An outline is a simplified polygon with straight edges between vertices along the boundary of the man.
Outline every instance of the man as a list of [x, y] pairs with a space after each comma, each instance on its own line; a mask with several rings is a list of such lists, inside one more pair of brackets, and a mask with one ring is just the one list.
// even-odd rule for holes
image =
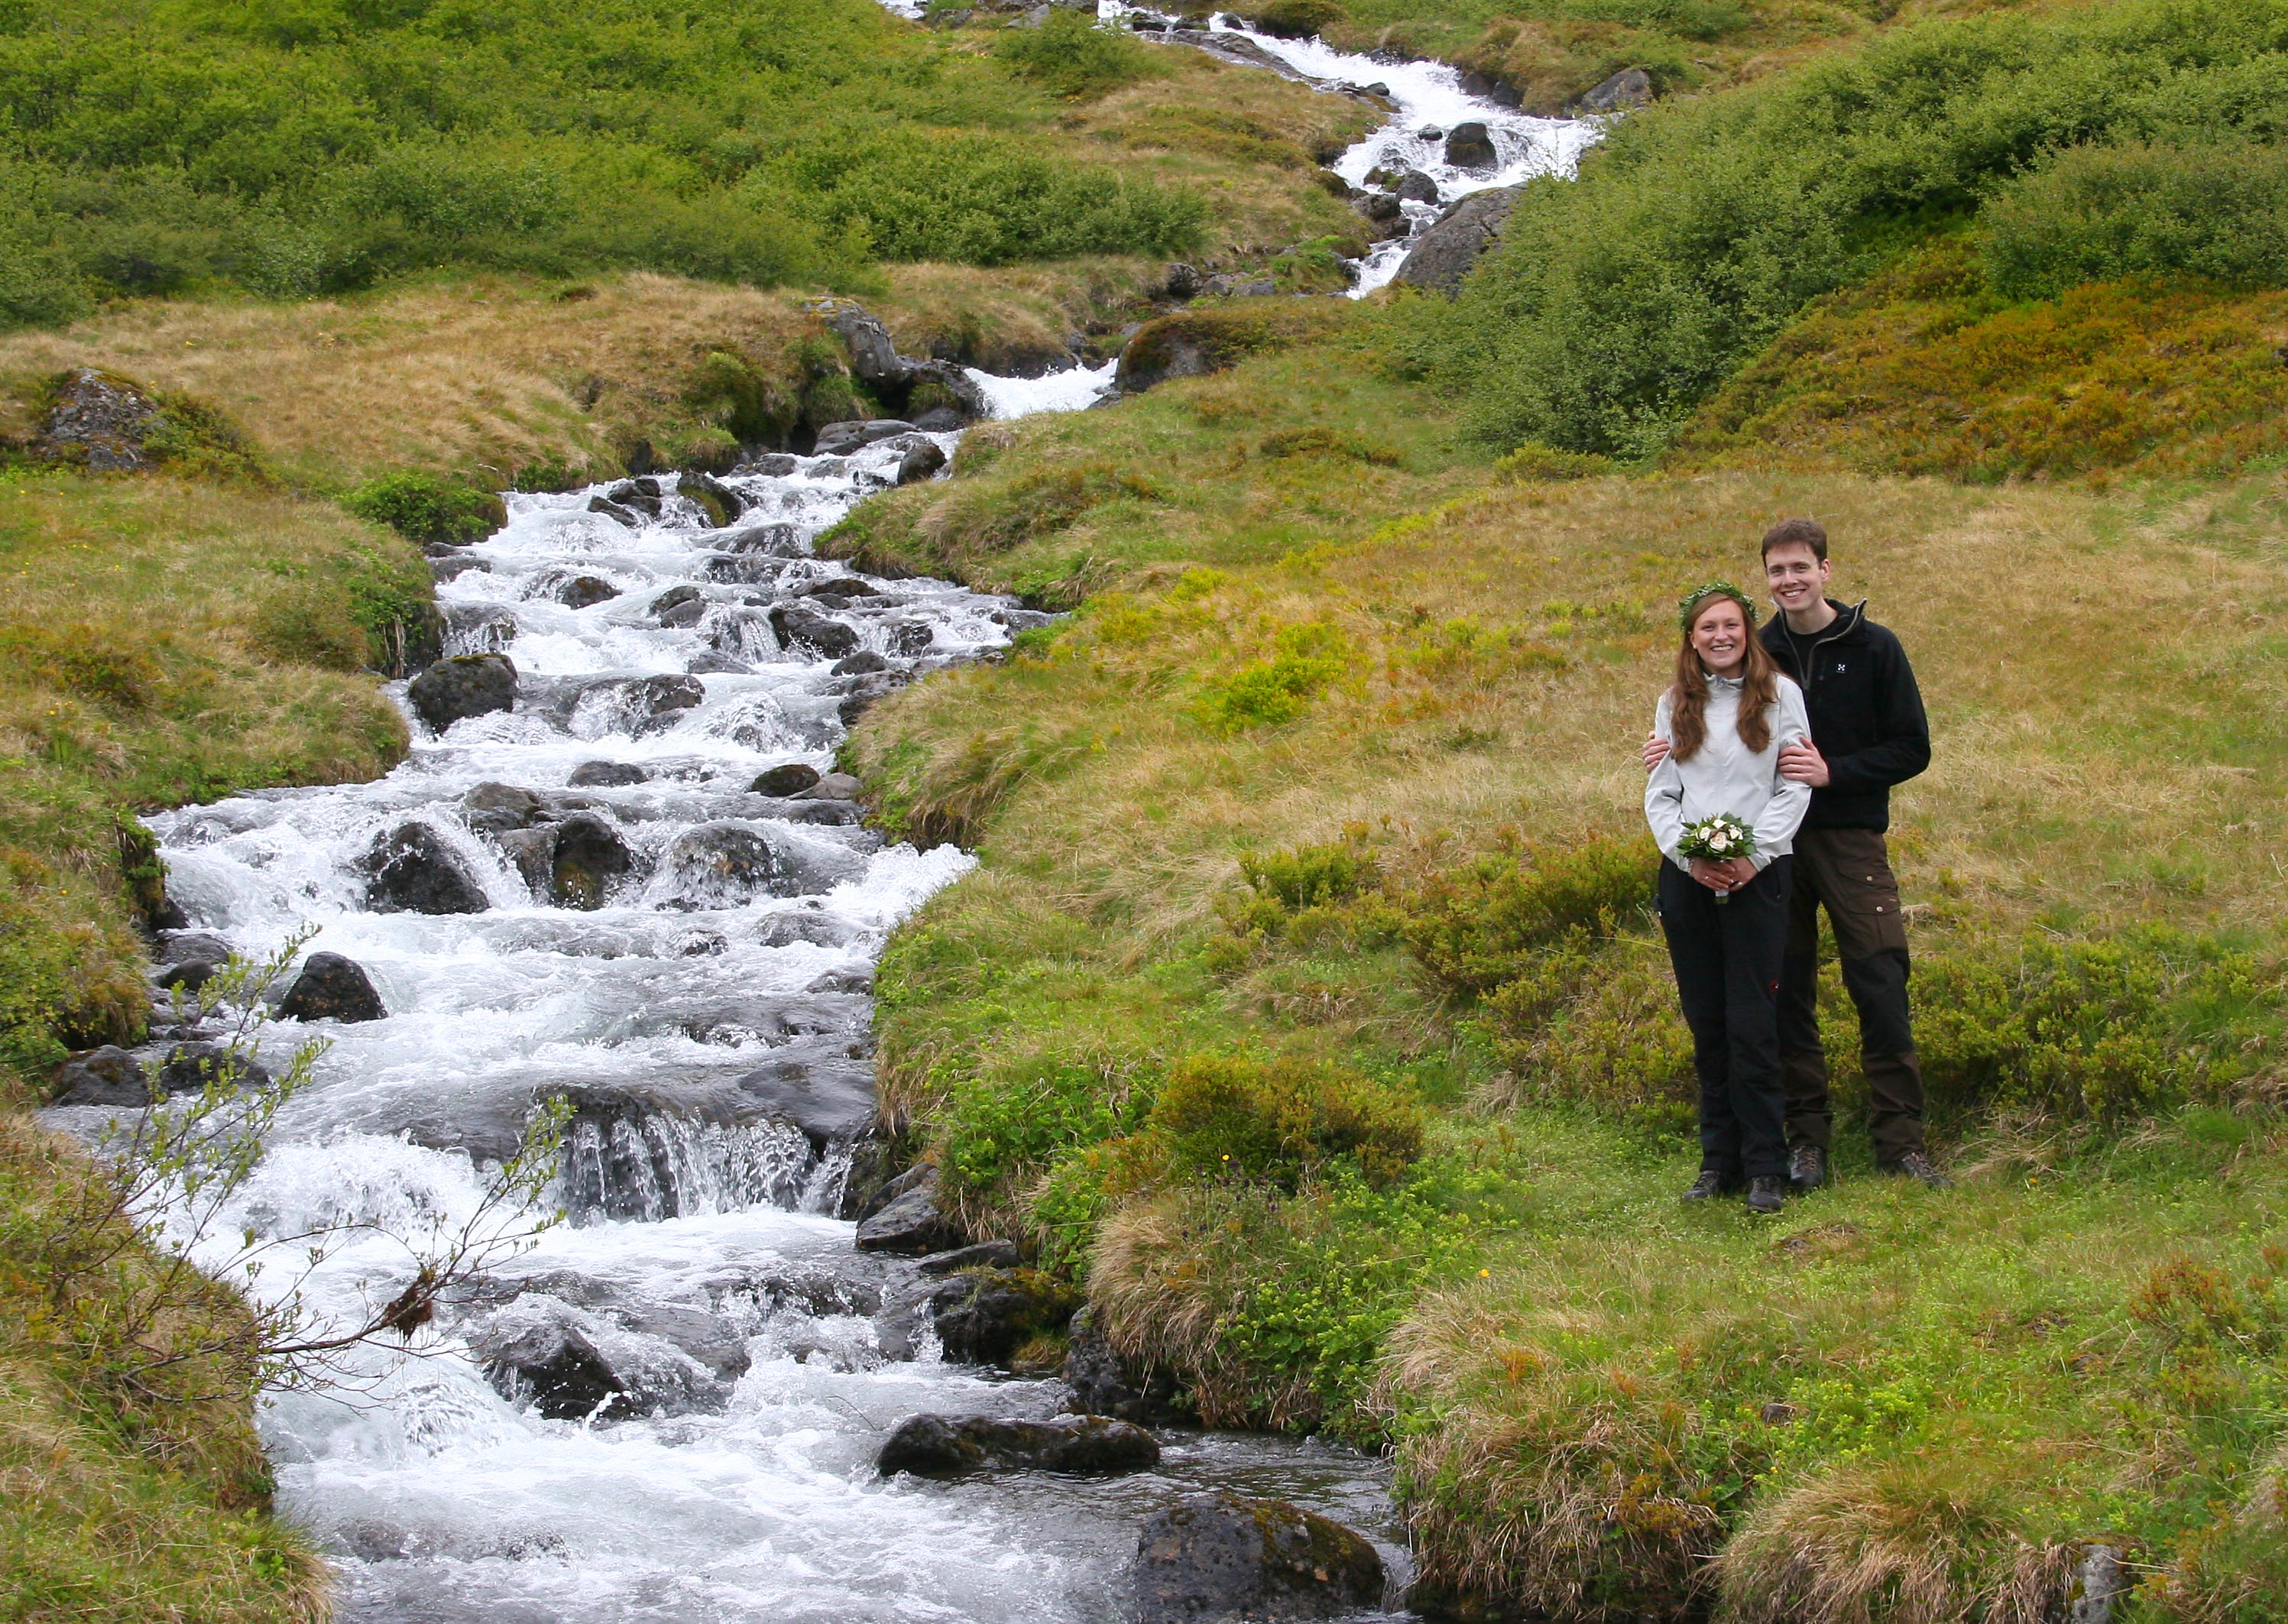
[[[1832, 1120], [1828, 1067], [1816, 1014], [1818, 911], [1826, 907], [1846, 985], [1861, 1017], [1863, 1067], [1870, 1094], [1870, 1127], [1879, 1168], [1938, 1189], [1947, 1184], [1927, 1156], [1923, 1130], [1924, 1086], [1913, 1043], [1907, 988], [1910, 961], [1898, 888], [1887, 860], [1888, 791], [1927, 768], [1930, 754], [1927, 722], [1912, 671], [1895, 635], [1865, 618], [1864, 602], [1848, 608], [1825, 595], [1831, 574], [1827, 533], [1814, 521], [1792, 518], [1770, 529], [1761, 545], [1768, 590], [1782, 612], [1760, 634], [1775, 660], [1804, 690], [1813, 743], [1781, 752], [1782, 776], [1814, 786], [1811, 805], [1794, 843], [1795, 872], [1780, 996], [1779, 1038], [1788, 1103], [1789, 1182], [1803, 1193], [1826, 1182]], [[1655, 740], [1645, 750], [1648, 769], [1666, 752]]]

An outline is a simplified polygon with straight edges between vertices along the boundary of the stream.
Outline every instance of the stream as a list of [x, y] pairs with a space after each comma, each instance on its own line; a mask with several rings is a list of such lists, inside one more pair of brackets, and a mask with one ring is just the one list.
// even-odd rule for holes
[[[1381, 1462], [1319, 1443], [1163, 1429], [1156, 1469], [1104, 1481], [1016, 1472], [948, 1483], [878, 1476], [871, 1462], [889, 1430], [917, 1412], [1048, 1418], [1064, 1405], [1064, 1385], [949, 1363], [901, 1309], [929, 1288], [914, 1262], [857, 1252], [844, 1200], [851, 1144], [812, 1136], [752, 1104], [755, 1074], [870, 1086], [871, 971], [887, 931], [973, 859], [883, 840], [828, 781], [794, 794], [757, 792], [759, 775], [795, 766], [827, 775], [852, 715], [886, 683], [991, 654], [1043, 616], [942, 581], [866, 578], [811, 555], [811, 540], [864, 497], [895, 482], [901, 458], [926, 439], [950, 454], [960, 434], [915, 432], [837, 455], [758, 457], [720, 482], [742, 511], [719, 527], [677, 481], [507, 498], [508, 522], [439, 571], [449, 653], [504, 653], [517, 669], [514, 706], [426, 728], [394, 683], [414, 733], [409, 759], [377, 782], [253, 793], [151, 817], [190, 929], [258, 957], [294, 937], [362, 966], [388, 1013], [383, 1019], [274, 1023], [265, 1058], [310, 1035], [331, 1044], [274, 1126], [225, 1228], [261, 1238], [355, 1217], [402, 1236], [465, 1222], [538, 1097], [576, 1102], [556, 1194], [569, 1220], [447, 1304], [405, 1350], [356, 1349], [342, 1386], [269, 1395], [259, 1415], [283, 1514], [308, 1527], [338, 1567], [341, 1618], [377, 1624], [926, 1620], [1097, 1624], [1127, 1616], [1124, 1572], [1142, 1519], [1183, 1491], [1212, 1486], [1293, 1501], [1366, 1533], [1398, 1582], [1410, 1571]], [[1437, 183], [1441, 205], [1405, 204], [1414, 232], [1466, 192], [1569, 168], [1595, 129], [1520, 115], [1461, 92], [1455, 71], [1257, 36], [1215, 20], [1316, 85], [1379, 86], [1397, 112], [1332, 167], [1355, 186], [1377, 167], [1416, 167]], [[406, 1250], [379, 1234], [336, 1250], [300, 1284], [315, 1322], [355, 1323], [408, 1281]], [[621, 1389], [572, 1414], [540, 1405], [500, 1352], [571, 1332]], [[1110, 365], [1023, 379], [971, 375], [997, 418], [1085, 407], [1110, 384]], [[377, 888], [384, 853], [409, 851], [464, 898], [457, 912], [403, 912]], [[1474, 118], [1494, 133], [1498, 166], [1458, 171], [1424, 131]], [[569, 899], [552, 860], [577, 830], [596, 888]], [[1389, 282], [1408, 243], [1393, 240], [1356, 265], [1355, 295]], [[104, 1112], [64, 1107], [51, 1120], [92, 1136]]]

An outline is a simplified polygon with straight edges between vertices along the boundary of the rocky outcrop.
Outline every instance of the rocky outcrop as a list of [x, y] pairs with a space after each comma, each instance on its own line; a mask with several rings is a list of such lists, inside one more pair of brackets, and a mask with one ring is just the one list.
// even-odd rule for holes
[[809, 650], [815, 657], [836, 659], [854, 652], [860, 644], [856, 631], [804, 603], [798, 602], [777, 605], [770, 611], [769, 621], [783, 646]]
[[962, 1239], [939, 1209], [940, 1182], [936, 1166], [925, 1162], [884, 1186], [882, 1204], [860, 1222], [854, 1241], [857, 1251], [918, 1256], [946, 1249]]
[[820, 456], [847, 456], [878, 442], [916, 432], [914, 424], [898, 419], [847, 420], [826, 425], [818, 430], [814, 453]]
[[1452, 296], [1482, 256], [1498, 242], [1523, 187], [1492, 188], [1463, 198], [1421, 234], [1395, 275], [1398, 281]]
[[1456, 167], [1467, 170], [1491, 170], [1498, 165], [1498, 155], [1487, 125], [1482, 122], [1471, 121], [1455, 126], [1445, 137], [1444, 155], [1447, 163]]
[[177, 1044], [167, 1052], [157, 1076], [158, 1091], [167, 1095], [199, 1092], [215, 1085], [254, 1090], [270, 1087], [274, 1080], [269, 1070], [256, 1060], [222, 1045], [202, 1040]]
[[901, 486], [919, 482], [933, 477], [947, 466], [948, 458], [942, 449], [933, 441], [924, 441], [904, 452], [896, 471], [895, 481]]
[[648, 782], [650, 776], [647, 769], [636, 764], [598, 760], [584, 763], [576, 768], [567, 780], [568, 786], [575, 788], [606, 787], [624, 787]]
[[1162, 1419], [1173, 1412], [1177, 1389], [1173, 1377], [1164, 1372], [1140, 1370], [1121, 1357], [1100, 1325], [1097, 1309], [1092, 1305], [1077, 1310], [1069, 1322], [1067, 1357], [1062, 1374], [1068, 1389], [1068, 1408], [1080, 1413], [1108, 1416], [1134, 1422]]
[[494, 781], [479, 784], [463, 795], [460, 803], [464, 820], [473, 832], [495, 833], [528, 827], [543, 816], [544, 804], [538, 795], [530, 790]]
[[1399, 178], [1394, 189], [1398, 199], [1434, 205], [1440, 201], [1440, 194], [1435, 180], [1418, 170], [1408, 169]]
[[1198, 1624], [1219, 1620], [1303, 1620], [1335, 1617], [1381, 1605], [1385, 1587], [1384, 1564], [1371, 1545], [1354, 1531], [1289, 1503], [1219, 1493], [1188, 1495], [1148, 1517], [1140, 1532], [1132, 1574], [1136, 1624]]
[[376, 912], [401, 912], [439, 915], [473, 913], [485, 911], [489, 904], [481, 882], [465, 860], [425, 824], [409, 822], [377, 838], [363, 861], [368, 876], [367, 905]]
[[1072, 1287], [1037, 1269], [978, 1269], [949, 1278], [930, 1295], [932, 1323], [948, 1358], [965, 1363], [1005, 1365], [1031, 1341], [1061, 1331], [1079, 1302]]
[[513, 708], [518, 674], [513, 664], [505, 654], [486, 653], [451, 657], [433, 664], [409, 684], [408, 698], [417, 714], [432, 729], [441, 733], [457, 720]]
[[164, 421], [158, 403], [126, 378], [85, 367], [70, 372], [58, 386], [34, 450], [41, 455], [100, 471], [137, 471], [149, 466], [156, 460], [147, 449], [149, 437]]
[[117, 1046], [105, 1046], [71, 1055], [56, 1070], [50, 1103], [60, 1105], [139, 1108], [152, 1102], [148, 1079], [134, 1056]]
[[821, 776], [817, 769], [805, 763], [794, 762], [773, 768], [758, 776], [749, 786], [751, 792], [777, 798], [789, 797], [811, 789], [820, 782]]
[[977, 1415], [956, 1417], [925, 1414], [910, 1418], [894, 1431], [878, 1456], [877, 1468], [886, 1477], [900, 1472], [933, 1478], [957, 1477], [986, 1471], [1028, 1469], [1095, 1477], [1114, 1476], [1148, 1469], [1158, 1463], [1161, 1449], [1151, 1434], [1132, 1424], [1099, 1417], [1061, 1417], [1044, 1421]]
[[741, 1078], [738, 1086], [744, 1101], [753, 1103], [759, 1115], [786, 1122], [800, 1129], [821, 1152], [830, 1143], [851, 1142], [872, 1129], [878, 1101], [871, 1063], [849, 1056], [838, 1045], [819, 1052], [776, 1055]]
[[1639, 67], [1619, 70], [1583, 95], [1576, 105], [1577, 112], [1595, 115], [1609, 115], [1648, 104], [1654, 99], [1655, 86], [1648, 73]]
[[345, 956], [326, 951], [312, 954], [274, 1012], [281, 1018], [300, 1021], [328, 1019], [354, 1023], [386, 1018], [387, 1011], [362, 967]]

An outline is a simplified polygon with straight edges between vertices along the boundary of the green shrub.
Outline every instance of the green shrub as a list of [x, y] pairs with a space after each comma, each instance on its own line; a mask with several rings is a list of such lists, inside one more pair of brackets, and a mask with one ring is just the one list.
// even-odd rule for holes
[[1479, 995], [1531, 973], [1541, 955], [1561, 945], [1576, 954], [1625, 929], [1641, 928], [1647, 919], [1657, 857], [1648, 840], [1592, 836], [1570, 846], [1538, 848], [1516, 858], [1488, 857], [1430, 880], [1408, 902], [1407, 943], [1425, 969], [1446, 990]]
[[1665, 943], [1656, 937], [1625, 935], [1595, 947], [1577, 934], [1529, 959], [1521, 974], [1488, 994], [1482, 1006], [1482, 1023], [1508, 1076], [1490, 1095], [1489, 1103], [1511, 1107], [1532, 1101], [1580, 1103], [1617, 1118], [1661, 1132], [1688, 1129], [1696, 1118], [1696, 1096], [1691, 1039], [1681, 1017]]
[[2220, 141], [2193, 145], [2077, 146], [2053, 155], [2003, 189], [1983, 210], [1983, 259], [1995, 291], [2012, 299], [2050, 299], [2080, 283], [2133, 277], [2195, 275], [2242, 290], [2288, 286], [2288, 149], [2267, 143]]
[[1315, 906], [1346, 901], [1379, 883], [1378, 865], [1372, 853], [1354, 839], [1341, 842], [1276, 849], [1269, 853], [1245, 851], [1238, 858], [1243, 878], [1251, 890], [1291, 912]]
[[1919, 963], [1916, 989], [1917, 1039], [1934, 1109], [1957, 1118], [2003, 1106], [2031, 1108], [2070, 1119], [2109, 1122], [2221, 1094], [2254, 1070], [2276, 1027], [2281, 990], [2250, 957], [2205, 937], [2150, 927], [2109, 939], [2069, 942], [2038, 934], [2014, 946], [1972, 943]]
[[1335, 1157], [1351, 1158], [1371, 1184], [1382, 1185], [1398, 1177], [1422, 1152], [1423, 1118], [1418, 1106], [1355, 1071], [1327, 1063], [1283, 1056], [1265, 1060], [1242, 1055], [1195, 1055], [1173, 1066], [1150, 1111], [1149, 1125], [1164, 1140], [1178, 1171], [1292, 1187], [1304, 1174]]
[[1342, 677], [1348, 665], [1347, 651], [1339, 632], [1323, 622], [1314, 622], [1282, 628], [1275, 636], [1275, 652], [1269, 659], [1251, 663], [1225, 678], [1206, 683], [1195, 712], [1210, 730], [1228, 736], [1258, 726], [1279, 726], [1299, 720], [1313, 698]]
[[2197, 145], [2234, 131], [2267, 129], [2288, 47], [2288, 0], [2125, 0], [2109, 6], [1923, 23], [1726, 95], [1665, 103], [1632, 115], [1585, 161], [1577, 183], [1549, 179], [1526, 187], [1496, 249], [1450, 306], [1423, 300], [1418, 355], [1432, 375], [1469, 397], [1474, 431], [1498, 446], [1537, 440], [1560, 450], [1641, 458], [1661, 450], [1697, 404], [1812, 299], [1872, 270], [1897, 248], [1973, 214], [1984, 195], [2055, 147], [2115, 137]]
[[1016, 26], [1005, 28], [994, 38], [993, 55], [1021, 76], [1058, 97], [1073, 100], [1092, 99], [1123, 85], [1167, 72], [1154, 52], [1122, 28], [1100, 26], [1093, 16], [1071, 8], [1057, 7], [1037, 28]]
[[1148, 479], [1102, 460], [1091, 460], [1033, 468], [1002, 484], [987, 484], [957, 490], [943, 511], [944, 538], [961, 553], [995, 553], [1069, 528], [1093, 509], [1121, 499], [1155, 500], [1161, 495], [1159, 487]]
[[481, 539], [506, 520], [499, 497], [449, 477], [419, 471], [407, 471], [377, 477], [356, 487], [343, 498], [344, 506], [361, 518], [387, 525], [417, 543], [461, 545]]
[[1596, 454], [1561, 450], [1537, 442], [1529, 441], [1497, 459], [1492, 469], [1497, 479], [1515, 483], [1562, 482], [1601, 475], [1613, 472], [1617, 465], [1610, 458]]
[[1113, 1079], [1099, 1069], [1066, 1062], [1038, 1059], [1011, 1070], [992, 1071], [957, 1082], [933, 1116], [945, 1182], [953, 1190], [1006, 1198], [1029, 1183], [1054, 1161], [1135, 1129], [1152, 1103], [1150, 1087], [1131, 1087], [1124, 1076]]

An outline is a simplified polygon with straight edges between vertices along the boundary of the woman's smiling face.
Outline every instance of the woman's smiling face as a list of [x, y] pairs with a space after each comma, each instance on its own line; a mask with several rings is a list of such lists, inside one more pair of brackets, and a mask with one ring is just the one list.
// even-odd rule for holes
[[1716, 676], [1735, 680], [1740, 675], [1746, 658], [1748, 631], [1745, 617], [1739, 604], [1727, 596], [1710, 599], [1693, 618], [1690, 641], [1705, 670]]

